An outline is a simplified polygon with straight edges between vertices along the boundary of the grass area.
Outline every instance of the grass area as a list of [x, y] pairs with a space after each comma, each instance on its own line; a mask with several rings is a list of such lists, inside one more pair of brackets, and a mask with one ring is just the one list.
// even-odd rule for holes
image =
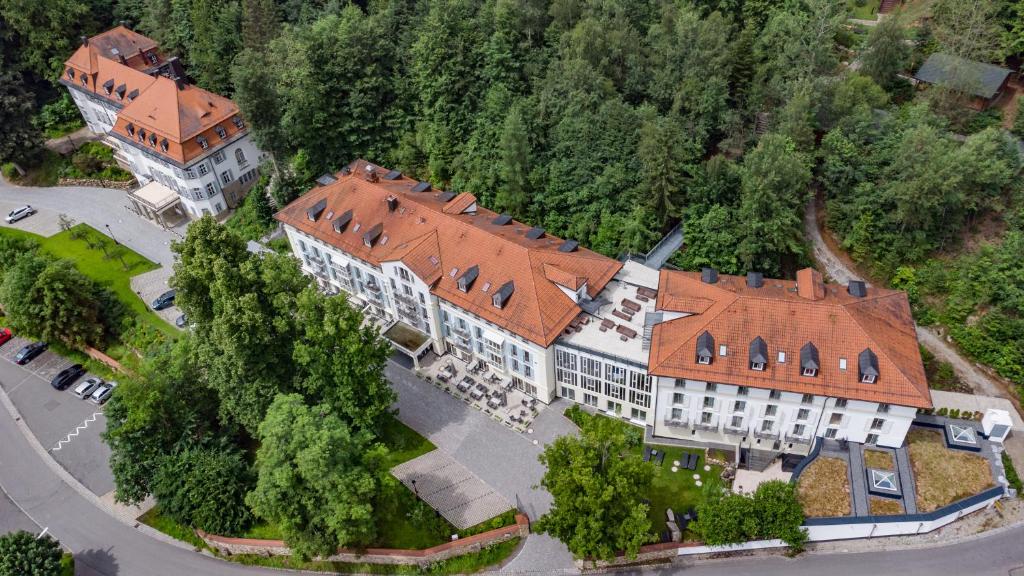
[[847, 5], [849, 12], [851, 18], [866, 20], [875, 20], [880, 4], [880, 0], [848, 0]]
[[177, 330], [154, 313], [131, 289], [130, 277], [160, 268], [158, 264], [152, 262], [135, 252], [122, 245], [115, 245], [110, 238], [86, 224], [79, 224], [48, 238], [16, 229], [0, 228], [0, 235], [4, 235], [31, 239], [38, 243], [43, 251], [56, 257], [71, 260], [82, 273], [113, 292], [122, 303], [138, 318], [172, 338], [178, 335]]
[[303, 562], [295, 558], [284, 556], [265, 557], [257, 555], [237, 555], [230, 557], [231, 561], [246, 565], [284, 569], [341, 573], [376, 574], [426, 574], [439, 575], [472, 574], [505, 560], [515, 550], [519, 543], [519, 538], [514, 538], [509, 540], [486, 547], [478, 552], [461, 556], [437, 563], [422, 569], [416, 566], [384, 565], [376, 564], [315, 561]]
[[74, 576], [75, 570], [75, 562], [72, 553], [64, 553], [61, 558], [60, 565], [60, 576]]
[[76, 120], [71, 120], [45, 128], [43, 132], [46, 139], [55, 139], [73, 133], [86, 125], [80, 118]]
[[206, 548], [206, 544], [189, 528], [180, 524], [176, 521], [169, 517], [162, 515], [158, 507], [154, 507], [138, 518], [140, 522], [174, 538], [191, 544], [198, 549], [202, 549]]
[[899, 501], [889, 498], [875, 497], [871, 497], [869, 501], [869, 510], [872, 515], [898, 515], [904, 513], [903, 507]]
[[[720, 485], [722, 468], [716, 465], [711, 465], [711, 471], [704, 471], [705, 461], [704, 450], [651, 444], [652, 448], [666, 453], [662, 467], [652, 463], [654, 470], [654, 476], [651, 488], [647, 498], [650, 502], [648, 516], [651, 521], [653, 533], [659, 534], [666, 529], [666, 509], [671, 508], [677, 513], [681, 513], [690, 507], [694, 507], [700, 502], [704, 488], [709, 485]], [[643, 458], [642, 429], [620, 420], [612, 419], [623, 427], [628, 436], [632, 436], [635, 440], [634, 455]], [[593, 418], [606, 417], [602, 415], [592, 415], [575, 405], [566, 410], [565, 415], [578, 426], [582, 427]], [[676, 472], [671, 472], [672, 462], [681, 461], [683, 453], [693, 453], [699, 456], [696, 470], [681, 469]], [[703, 486], [698, 487], [693, 477], [695, 473], [700, 475]]]
[[918, 511], [923, 512], [930, 512], [949, 504], [978, 493], [993, 485], [993, 479], [989, 463], [985, 458], [969, 452], [947, 448], [940, 432], [918, 428], [912, 428], [907, 437], [909, 455], [914, 476]]
[[870, 450], [870, 449], [863, 452], [865, 467], [883, 470], [894, 470], [893, 458], [890, 453], [877, 450]]
[[1019, 496], [1024, 496], [1024, 486], [1016, 470], [1012, 460], [1006, 451], [1001, 454], [1001, 459], [1004, 467], [1005, 475], [1010, 486], [1012, 488], [1016, 490]]
[[843, 459], [819, 457], [804, 469], [798, 480], [798, 497], [803, 507], [805, 517], [832, 517], [845, 516], [851, 514], [850, 491], [847, 463]]

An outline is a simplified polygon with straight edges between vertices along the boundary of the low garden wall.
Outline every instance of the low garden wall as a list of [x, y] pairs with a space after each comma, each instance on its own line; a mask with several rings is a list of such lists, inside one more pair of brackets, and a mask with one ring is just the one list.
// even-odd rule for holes
[[[334, 555], [323, 560], [338, 562], [401, 565], [416, 565], [423, 567], [455, 557], [477, 552], [491, 545], [517, 537], [524, 538], [529, 534], [529, 518], [523, 514], [517, 514], [515, 524], [421, 550], [369, 548], [361, 551], [342, 548]], [[197, 535], [209, 546], [223, 555], [252, 554], [267, 556], [277, 555], [284, 556], [291, 555], [291, 551], [283, 541], [225, 537], [196, 530]]]
[[92, 179], [83, 179], [61, 178], [57, 181], [59, 186], [75, 186], [94, 187], [118, 189], [125, 190], [129, 190], [135, 187], [136, 183], [134, 179], [123, 181]]
[[84, 349], [85, 353], [90, 357], [108, 366], [114, 370], [121, 373], [125, 373], [126, 371], [122, 365], [118, 362], [104, 353], [91, 347], [86, 346]]

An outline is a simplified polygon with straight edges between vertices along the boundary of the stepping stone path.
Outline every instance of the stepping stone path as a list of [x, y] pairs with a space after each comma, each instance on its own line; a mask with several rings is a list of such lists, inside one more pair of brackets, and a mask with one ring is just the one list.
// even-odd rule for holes
[[709, 465], [705, 465], [704, 468], [705, 471], [707, 472], [711, 471], [711, 467]]
[[680, 461], [676, 460], [672, 462], [674, 467], [679, 467], [680, 465]]
[[702, 482], [699, 480], [698, 479], [695, 483], [696, 486], [698, 487], [702, 486]]
[[671, 469], [672, 472], [676, 472], [678, 471], [678, 467], [676, 466], [672, 466]]
[[699, 481], [700, 479], [700, 475], [696, 473], [694, 474], [693, 475], [693, 479]]

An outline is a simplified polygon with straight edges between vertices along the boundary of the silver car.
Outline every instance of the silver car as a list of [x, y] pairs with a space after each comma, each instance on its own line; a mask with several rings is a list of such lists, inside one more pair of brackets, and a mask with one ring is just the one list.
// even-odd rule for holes
[[72, 391], [73, 395], [80, 399], [85, 399], [91, 396], [96, 389], [105, 383], [102, 379], [95, 377], [90, 377], [75, 387]]
[[108, 400], [112, 393], [113, 389], [117, 386], [117, 382], [103, 382], [93, 391], [89, 397], [89, 400], [96, 405], [102, 405]]
[[5, 219], [5, 221], [9, 224], [16, 222], [24, 218], [34, 215], [37, 211], [29, 205], [25, 205], [9, 212]]

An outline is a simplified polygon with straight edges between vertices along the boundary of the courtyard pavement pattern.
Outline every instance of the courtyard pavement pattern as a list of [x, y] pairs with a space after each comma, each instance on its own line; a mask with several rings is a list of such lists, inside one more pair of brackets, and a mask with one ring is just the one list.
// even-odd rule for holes
[[405, 462], [392, 469], [392, 474], [429, 505], [443, 515], [452, 525], [461, 530], [480, 524], [511, 509], [511, 504], [457, 461], [440, 450], [435, 450], [416, 458]]

